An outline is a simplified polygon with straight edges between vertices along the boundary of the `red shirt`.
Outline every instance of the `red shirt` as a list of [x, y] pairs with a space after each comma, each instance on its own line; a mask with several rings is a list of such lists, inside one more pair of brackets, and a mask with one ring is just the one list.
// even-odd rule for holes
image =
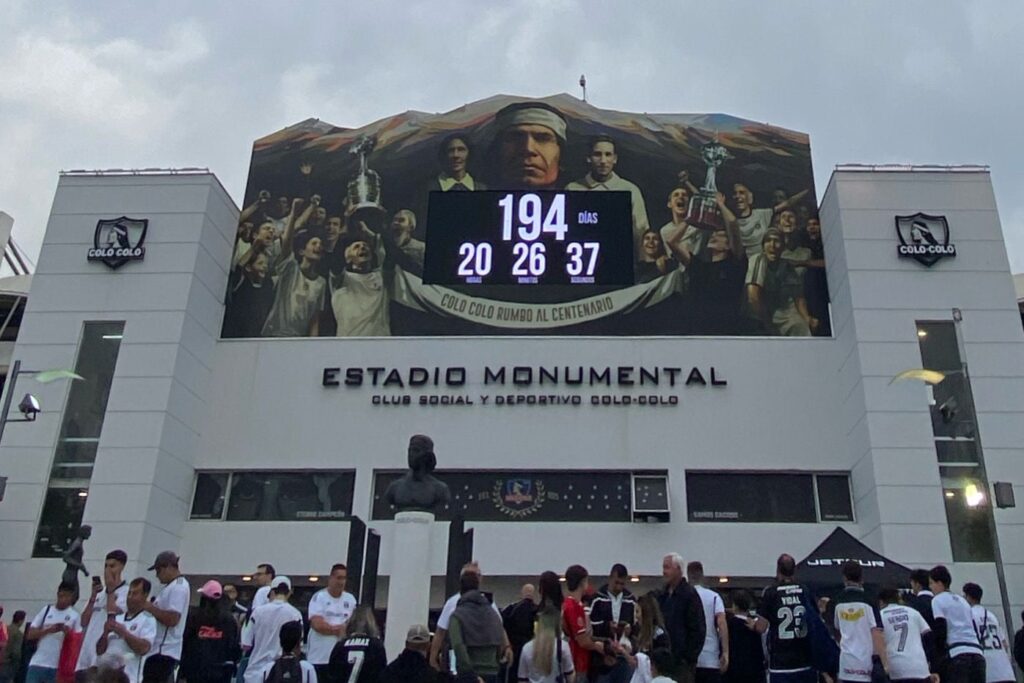
[[587, 631], [588, 627], [586, 613], [582, 604], [569, 595], [563, 602], [562, 613], [563, 630], [568, 638], [576, 675], [588, 673], [590, 658], [590, 651], [583, 648], [576, 642], [576, 635]]

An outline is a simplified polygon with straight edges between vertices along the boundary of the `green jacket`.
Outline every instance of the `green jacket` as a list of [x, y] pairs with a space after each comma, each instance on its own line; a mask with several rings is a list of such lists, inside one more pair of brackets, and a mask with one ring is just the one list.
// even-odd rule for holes
[[449, 625], [448, 635], [456, 660], [456, 666], [458, 674], [471, 673], [481, 676], [493, 676], [498, 674], [499, 668], [500, 647], [489, 646], [481, 647], [467, 647], [462, 632], [462, 627], [458, 619], [452, 618]]

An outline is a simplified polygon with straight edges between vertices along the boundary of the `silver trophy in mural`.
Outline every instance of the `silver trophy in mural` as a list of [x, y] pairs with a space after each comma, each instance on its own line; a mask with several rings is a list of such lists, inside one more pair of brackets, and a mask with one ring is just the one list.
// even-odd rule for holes
[[367, 158], [374, 148], [377, 140], [372, 136], [364, 135], [357, 139], [350, 149], [350, 153], [359, 157], [359, 170], [356, 176], [348, 182], [346, 196], [347, 212], [350, 216], [363, 221], [370, 226], [381, 223], [385, 209], [381, 201], [381, 180], [378, 173], [368, 167]]
[[703, 145], [701, 155], [707, 167], [707, 171], [704, 184], [690, 200], [688, 206], [685, 220], [687, 224], [706, 230], [716, 230], [724, 227], [724, 220], [717, 202], [718, 191], [716, 181], [716, 173], [719, 166], [732, 157], [726, 147], [719, 143], [717, 139]]

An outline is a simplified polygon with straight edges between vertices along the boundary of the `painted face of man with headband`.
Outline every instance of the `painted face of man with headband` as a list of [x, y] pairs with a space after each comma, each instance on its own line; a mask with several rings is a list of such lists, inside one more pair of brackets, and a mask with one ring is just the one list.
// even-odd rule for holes
[[500, 169], [503, 181], [511, 188], [541, 189], [554, 187], [558, 184], [561, 149], [566, 140], [566, 123], [563, 117], [552, 108], [536, 103], [521, 103], [511, 105], [498, 112], [496, 118], [499, 134]]

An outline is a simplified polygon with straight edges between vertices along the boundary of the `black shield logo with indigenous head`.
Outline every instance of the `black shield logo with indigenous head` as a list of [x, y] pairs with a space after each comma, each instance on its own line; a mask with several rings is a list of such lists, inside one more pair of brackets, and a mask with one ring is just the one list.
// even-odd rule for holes
[[143, 260], [145, 252], [143, 245], [148, 226], [148, 219], [134, 219], [123, 216], [118, 218], [97, 221], [94, 237], [94, 247], [88, 250], [88, 260], [93, 261], [101, 261], [114, 270], [131, 260]]
[[922, 213], [906, 216], [896, 216], [896, 229], [899, 241], [898, 250], [899, 256], [913, 258], [928, 268], [944, 257], [954, 257], [956, 253], [955, 245], [950, 244], [950, 232], [947, 220], [944, 216], [934, 216]]

